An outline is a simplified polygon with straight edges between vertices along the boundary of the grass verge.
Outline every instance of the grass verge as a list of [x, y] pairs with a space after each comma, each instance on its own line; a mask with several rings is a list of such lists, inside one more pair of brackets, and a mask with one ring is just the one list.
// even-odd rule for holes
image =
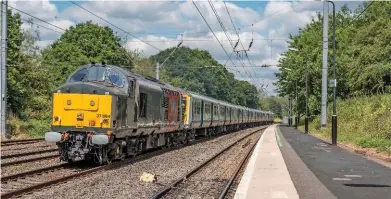
[[[381, 95], [366, 97], [353, 98], [345, 101], [339, 100], [337, 102], [338, 130], [338, 142], [348, 143], [364, 149], [374, 150], [378, 153], [384, 153], [391, 157], [391, 95]], [[327, 110], [328, 114], [328, 119], [327, 128], [321, 130], [320, 120], [320, 116], [316, 117], [309, 125], [310, 133], [315, 134], [327, 139], [331, 139], [331, 121], [332, 105], [331, 103]], [[304, 126], [300, 126], [300, 130], [304, 130]]]

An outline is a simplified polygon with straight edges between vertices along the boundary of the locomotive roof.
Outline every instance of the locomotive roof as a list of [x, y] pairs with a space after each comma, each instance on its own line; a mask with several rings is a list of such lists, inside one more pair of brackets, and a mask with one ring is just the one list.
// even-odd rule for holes
[[[167, 83], [163, 82], [160, 81], [152, 77], [146, 77], [140, 74], [129, 70], [125, 68], [114, 65], [109, 65], [97, 64], [93, 64], [96, 66], [110, 67], [115, 69], [122, 73], [126, 76], [135, 78], [136, 79], [142, 84], [149, 87], [156, 89], [159, 89], [164, 88], [172, 90], [179, 91], [177, 88]], [[90, 65], [85, 65], [88, 66], [92, 66]]]

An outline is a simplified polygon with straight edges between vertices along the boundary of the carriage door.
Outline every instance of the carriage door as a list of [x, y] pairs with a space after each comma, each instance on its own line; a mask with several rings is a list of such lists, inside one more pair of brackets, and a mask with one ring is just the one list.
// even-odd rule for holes
[[137, 117], [137, 107], [135, 102], [136, 102], [136, 93], [138, 93], [137, 89], [136, 88], [136, 81], [133, 79], [128, 78], [128, 89], [127, 108], [127, 114], [126, 118], [127, 128], [134, 128], [136, 127]]
[[168, 123], [171, 124], [176, 123], [179, 121], [180, 111], [180, 99], [179, 92], [170, 90], [168, 89], [163, 89], [164, 95], [167, 99], [168, 103], [167, 111], [167, 115]]

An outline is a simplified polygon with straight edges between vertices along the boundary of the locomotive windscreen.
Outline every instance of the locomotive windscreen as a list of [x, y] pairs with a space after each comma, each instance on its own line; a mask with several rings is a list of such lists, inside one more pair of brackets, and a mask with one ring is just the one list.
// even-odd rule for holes
[[70, 83], [82, 81], [90, 82], [107, 83], [104, 85], [110, 85], [122, 88], [124, 87], [126, 83], [126, 79], [119, 72], [114, 69], [110, 67], [96, 66], [92, 66], [88, 68], [84, 68], [80, 70], [75, 73], [69, 78], [68, 83]]

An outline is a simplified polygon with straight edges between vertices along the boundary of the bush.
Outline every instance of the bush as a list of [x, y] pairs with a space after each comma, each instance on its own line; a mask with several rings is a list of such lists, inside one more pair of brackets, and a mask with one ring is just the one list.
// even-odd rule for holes
[[39, 137], [43, 137], [44, 133], [49, 131], [50, 129], [50, 120], [41, 120], [33, 119], [28, 121], [24, 121], [14, 118], [12, 118], [7, 121], [8, 123], [7, 129], [11, 132], [11, 136], [14, 137], [33, 137], [31, 138]]
[[[338, 129], [338, 141], [349, 142], [364, 148], [375, 148], [379, 151], [383, 151], [391, 154], [391, 97], [388, 93], [384, 95], [379, 95], [367, 97], [359, 97], [346, 100], [338, 100], [337, 103]], [[318, 116], [310, 123], [309, 128], [311, 132], [320, 134], [325, 137], [331, 137], [331, 126], [332, 104], [329, 104], [328, 109], [328, 123], [326, 129], [321, 129], [320, 120], [320, 116]]]

